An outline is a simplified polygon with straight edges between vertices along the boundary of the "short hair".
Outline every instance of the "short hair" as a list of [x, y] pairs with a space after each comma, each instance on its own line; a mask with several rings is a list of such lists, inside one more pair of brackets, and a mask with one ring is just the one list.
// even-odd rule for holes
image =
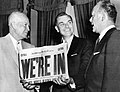
[[114, 4], [113, 4], [108, 0], [102, 0], [98, 2], [100, 3], [100, 5], [99, 9], [101, 9], [101, 8], [105, 10], [105, 13], [106, 11], [110, 19], [113, 19], [111, 20], [115, 23], [116, 22], [117, 12]]
[[65, 15], [69, 17], [71, 19], [72, 23], [73, 21], [72, 17], [68, 14], [64, 12], [62, 12], [58, 14], [55, 18], [55, 25], [57, 25], [57, 19], [60, 17]]
[[10, 23], [18, 21], [18, 19], [23, 17], [26, 18], [27, 18], [26, 14], [22, 13], [24, 12], [17, 11], [15, 11], [11, 13], [8, 18], [8, 22], [10, 25]]

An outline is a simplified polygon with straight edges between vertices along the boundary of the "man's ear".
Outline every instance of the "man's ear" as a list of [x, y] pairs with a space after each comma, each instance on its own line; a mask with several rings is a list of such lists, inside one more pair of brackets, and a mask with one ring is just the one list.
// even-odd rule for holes
[[103, 14], [102, 12], [101, 20], [104, 21], [106, 17], [104, 12]]
[[15, 22], [13, 22], [10, 24], [13, 29], [16, 29], [16, 25]]
[[107, 14], [103, 11], [102, 13], [101, 11], [101, 20], [103, 21], [107, 18]]
[[99, 12], [98, 17], [102, 22], [104, 18], [103, 19], [103, 15], [104, 14], [100, 13]]
[[59, 30], [57, 26], [55, 26], [55, 28], [57, 31], [58, 33], [59, 31]]

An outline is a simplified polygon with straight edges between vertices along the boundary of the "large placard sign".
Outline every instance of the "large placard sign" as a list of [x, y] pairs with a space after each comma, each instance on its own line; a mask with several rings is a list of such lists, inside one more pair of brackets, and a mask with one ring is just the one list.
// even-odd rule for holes
[[28, 82], [30, 82], [32, 84], [36, 83], [40, 83], [54, 80], [56, 78], [61, 75], [67, 78], [69, 77], [68, 74], [67, 60], [66, 45], [67, 44], [63, 43], [62, 44], [51, 46], [35, 47], [37, 48], [24, 49], [20, 51], [19, 56], [19, 67], [20, 77]]

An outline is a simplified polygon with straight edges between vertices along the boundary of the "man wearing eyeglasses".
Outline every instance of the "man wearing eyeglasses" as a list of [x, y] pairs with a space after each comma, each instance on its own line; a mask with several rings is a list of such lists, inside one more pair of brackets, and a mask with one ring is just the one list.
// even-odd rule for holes
[[73, 21], [71, 16], [63, 12], [59, 14], [58, 14], [55, 20], [55, 26], [56, 24], [55, 29], [56, 29], [59, 34], [60, 32], [61, 38], [61, 40], [57, 42], [59, 43], [57, 44], [64, 42], [66, 42], [68, 44], [67, 49], [68, 64], [68, 68], [69, 78], [66, 78], [63, 76], [58, 77], [58, 79], [54, 80], [55, 84], [53, 86], [53, 92], [69, 92], [73, 91], [77, 92], [79, 89], [79, 92], [84, 92], [84, 88], [85, 84], [84, 79], [84, 73], [90, 57], [92, 53], [92, 44], [87, 40], [83, 38], [79, 38], [74, 35], [74, 30]]

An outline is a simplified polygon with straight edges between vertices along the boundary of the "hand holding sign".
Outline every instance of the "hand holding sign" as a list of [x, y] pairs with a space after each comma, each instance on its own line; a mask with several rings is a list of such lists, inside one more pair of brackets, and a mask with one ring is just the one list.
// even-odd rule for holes
[[[20, 70], [20, 77], [25, 80], [31, 84], [46, 82], [51, 81], [57, 78], [59, 79], [58, 76], [62, 76], [60, 75], [66, 76], [65, 78], [69, 77], [68, 76], [67, 59], [66, 46], [67, 45], [62, 43], [62, 44], [57, 45], [53, 46], [47, 46], [35, 48], [33, 48], [21, 50], [19, 55], [20, 55], [19, 61], [20, 67], [19, 66]], [[62, 79], [60, 78], [60, 80], [64, 81], [66, 79], [62, 78]]]
[[68, 88], [69, 87], [71, 87], [73, 89], [77, 88], [76, 87], [75, 83], [73, 79], [74, 78], [68, 77], [70, 78], [67, 78], [63, 76], [60, 76], [54, 80], [53, 81], [53, 82], [62, 86], [63, 84], [63, 86], [69, 84]]
[[25, 81], [27, 80], [22, 79], [21, 78], [20, 83], [22, 83], [23, 87], [29, 90], [33, 89], [38, 85], [31, 84], [28, 82]]
[[67, 78], [61, 75], [62, 76], [58, 76], [58, 78], [54, 79], [53, 82], [60, 85], [66, 85], [70, 82], [70, 78]]

